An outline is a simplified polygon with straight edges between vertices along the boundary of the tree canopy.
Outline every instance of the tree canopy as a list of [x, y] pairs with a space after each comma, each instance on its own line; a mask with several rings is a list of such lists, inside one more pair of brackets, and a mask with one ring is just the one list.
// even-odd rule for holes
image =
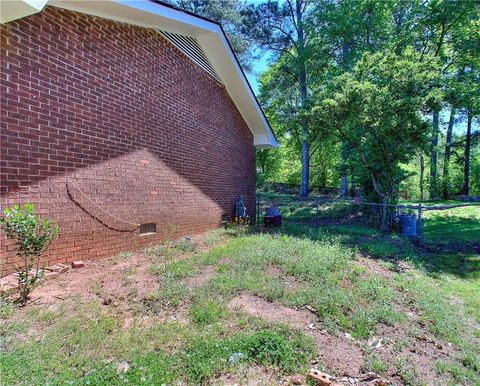
[[259, 185], [275, 182], [299, 184], [299, 195], [307, 196], [311, 189], [329, 187], [377, 201], [396, 202], [400, 191], [408, 190], [411, 196], [424, 199], [428, 190], [430, 198], [450, 198], [460, 193], [480, 194], [479, 122], [480, 110], [480, 1], [444, 0], [269, 0], [261, 3], [221, 0], [174, 0], [177, 5], [222, 22], [248, 70], [264, 52], [269, 52], [271, 58], [268, 68], [259, 78], [259, 99], [281, 143], [280, 150], [260, 150], [257, 154], [257, 171]]

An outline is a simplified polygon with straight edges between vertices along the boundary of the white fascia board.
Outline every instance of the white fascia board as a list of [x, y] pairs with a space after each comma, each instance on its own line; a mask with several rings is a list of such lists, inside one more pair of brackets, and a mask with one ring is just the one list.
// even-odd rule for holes
[[[148, 0], [49, 0], [47, 4], [53, 6], [117, 21], [149, 28], [160, 29], [179, 34], [195, 37], [209, 60], [224, 83], [227, 91], [250, 129], [254, 135], [254, 146], [259, 147], [278, 147], [278, 144], [268, 123], [230, 46], [222, 29], [218, 24], [173, 8]], [[44, 0], [27, 0], [39, 2]]]
[[25, 17], [40, 12], [44, 7], [48, 0], [0, 0], [0, 23], [5, 23]]

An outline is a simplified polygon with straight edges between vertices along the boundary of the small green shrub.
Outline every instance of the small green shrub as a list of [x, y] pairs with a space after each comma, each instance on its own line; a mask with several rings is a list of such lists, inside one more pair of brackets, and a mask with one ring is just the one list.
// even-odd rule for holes
[[199, 325], [203, 325], [203, 326], [212, 324], [220, 320], [224, 317], [225, 313], [224, 309], [221, 305], [214, 301], [211, 300], [204, 303], [193, 304], [189, 311], [189, 315], [193, 322]]
[[479, 357], [472, 352], [468, 352], [463, 355], [462, 360], [462, 364], [467, 368], [479, 374], [480, 374], [480, 357]]
[[185, 239], [181, 240], [180, 240], [175, 243], [174, 248], [181, 252], [185, 253], [190, 252], [194, 252], [196, 248], [194, 243]]
[[35, 206], [32, 204], [24, 204], [23, 207], [15, 205], [11, 208], [4, 208], [4, 215], [0, 220], [7, 237], [15, 241], [18, 246], [17, 256], [22, 259], [23, 265], [16, 268], [18, 274], [19, 294], [20, 292], [19, 302], [22, 306], [26, 303], [29, 295], [43, 276], [43, 269], [40, 269], [40, 258], [42, 254], [48, 247], [51, 242], [58, 233], [58, 227], [47, 219], [40, 219], [39, 215], [35, 213]]

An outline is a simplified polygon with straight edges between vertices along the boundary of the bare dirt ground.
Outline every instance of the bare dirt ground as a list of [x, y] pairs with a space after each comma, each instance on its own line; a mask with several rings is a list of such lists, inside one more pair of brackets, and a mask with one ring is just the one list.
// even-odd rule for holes
[[186, 285], [190, 287], [197, 287], [202, 285], [206, 283], [215, 273], [215, 267], [211, 265], [207, 265], [198, 275], [188, 278], [186, 281]]
[[[281, 323], [302, 331], [313, 339], [317, 347], [318, 357], [312, 364], [322, 363], [326, 370], [337, 375], [337, 383], [347, 385], [359, 385], [366, 372], [364, 365], [367, 353], [373, 353], [389, 366], [384, 375], [390, 385], [404, 385], [395, 363], [400, 358], [404, 358], [407, 362], [416, 364], [416, 379], [428, 385], [438, 385], [438, 375], [434, 370], [436, 360], [447, 360], [456, 353], [449, 343], [439, 341], [423, 329], [414, 335], [397, 328], [381, 325], [374, 338], [372, 345], [357, 341], [345, 334], [331, 334], [324, 329], [314, 313], [307, 309], [293, 309], [281, 304], [269, 302], [263, 298], [247, 293], [241, 293], [229, 302], [228, 307], [231, 311], [239, 311], [273, 323]], [[33, 308], [40, 307], [55, 309], [68, 298], [77, 298], [85, 300], [95, 300], [106, 307], [111, 307], [113, 313], [124, 318], [124, 328], [130, 328], [134, 319], [141, 324], [149, 325], [167, 320], [175, 320], [184, 324], [189, 323], [185, 308], [181, 305], [175, 308], [163, 310], [155, 315], [142, 315], [139, 321], [131, 304], [138, 304], [142, 298], [147, 297], [158, 289], [160, 285], [157, 277], [149, 272], [153, 259], [139, 252], [125, 258], [115, 260], [111, 258], [85, 262], [85, 267], [69, 271], [49, 279], [34, 291], [28, 305], [17, 312], [16, 317], [20, 317]], [[209, 382], [216, 385], [237, 385], [304, 384], [306, 378], [302, 375], [281, 378], [273, 369], [255, 366], [243, 369], [239, 374], [222, 374]], [[354, 263], [389, 280], [394, 273], [374, 260], [364, 256], [359, 256]], [[186, 279], [184, 284], [193, 288], [205, 284], [215, 273], [215, 265], [203, 266], [197, 275]], [[284, 276], [287, 290], [294, 291], [302, 284], [292, 277]], [[266, 271], [271, 277], [280, 277], [282, 273], [278, 267], [268, 267]], [[418, 316], [416, 310], [402, 309], [411, 320]], [[228, 264], [230, 260], [226, 257], [219, 261], [220, 264]], [[27, 335], [32, 336], [39, 332], [33, 331]], [[401, 346], [395, 343], [402, 342]]]
[[347, 374], [350, 376], [359, 376], [362, 359], [362, 351], [355, 343], [345, 338], [338, 337], [322, 330], [316, 316], [310, 311], [306, 309], [297, 310], [278, 304], [269, 302], [259, 297], [247, 294], [242, 294], [230, 301], [229, 308], [236, 311], [241, 310], [250, 315], [258, 317], [271, 322], [286, 324], [302, 331], [313, 338], [318, 348], [319, 356], [319, 360], [328, 368], [334, 369], [340, 374]]
[[[124, 321], [123, 329], [131, 328], [134, 319], [137, 326], [146, 326], [167, 320], [187, 323], [186, 311], [180, 308], [176, 310], [165, 308], [160, 313], [150, 314], [139, 313], [138, 308], [142, 299], [154, 294], [160, 285], [157, 277], [147, 271], [152, 265], [153, 258], [146, 256], [142, 253], [135, 253], [117, 262], [112, 258], [108, 258], [91, 261], [85, 261], [85, 266], [77, 269], [71, 269], [66, 272], [48, 279], [39, 287], [34, 290], [27, 306], [19, 309], [16, 316], [20, 317], [31, 309], [40, 307], [55, 310], [62, 304], [67, 307], [74, 308], [76, 298], [81, 302], [96, 301], [103, 306], [108, 307], [120, 319]], [[73, 300], [69, 302], [65, 300]]]

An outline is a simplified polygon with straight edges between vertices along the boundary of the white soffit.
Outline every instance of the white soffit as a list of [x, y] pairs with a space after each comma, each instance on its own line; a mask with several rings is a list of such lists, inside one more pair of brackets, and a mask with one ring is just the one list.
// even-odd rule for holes
[[[167, 5], [148, 0], [48, 0], [47, 4], [53, 6], [117, 21], [159, 30], [196, 39], [207, 60], [222, 83], [254, 135], [254, 145], [258, 148], [265, 148], [278, 147], [278, 144], [258, 102], [235, 56], [221, 27], [216, 23], [174, 8]], [[25, 8], [24, 3], [29, 4], [33, 3], [45, 5], [45, 0], [2, 0], [2, 13], [6, 9], [6, 14], [2, 16], [2, 22], [14, 20], [38, 12], [37, 8], [30, 6], [29, 10], [21, 13], [15, 13], [16, 5]], [[9, 7], [4, 7], [4, 3], [11, 3]]]
[[0, 23], [4, 23], [25, 17], [41, 11], [44, 7], [48, 0], [0, 0]]

